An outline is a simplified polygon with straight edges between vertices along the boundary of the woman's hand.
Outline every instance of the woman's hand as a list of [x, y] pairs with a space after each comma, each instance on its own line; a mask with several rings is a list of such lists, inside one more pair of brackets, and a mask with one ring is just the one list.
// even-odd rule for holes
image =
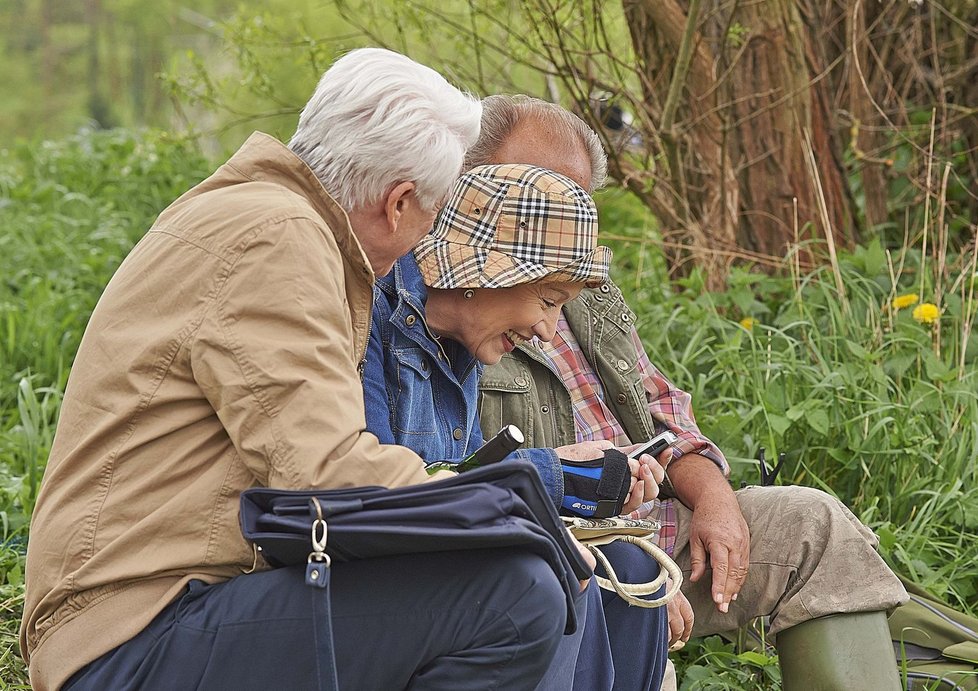
[[[663, 480], [665, 473], [663, 466], [652, 456], [644, 453], [639, 459], [629, 459], [629, 469], [632, 475], [632, 485], [628, 499], [622, 509], [622, 514], [629, 514], [643, 504], [657, 497], [659, 493], [659, 485]], [[638, 444], [618, 448], [621, 452], [627, 454], [640, 446]]]
[[[579, 541], [568, 531], [571, 538], [585, 562], [587, 563], [593, 572], [596, 566], [596, 560], [593, 554]], [[591, 581], [590, 579], [580, 581], [580, 591], [583, 592]]]
[[[659, 485], [664, 475], [664, 469], [652, 456], [645, 454], [638, 459], [628, 459], [628, 466], [630, 477], [628, 494], [621, 511], [623, 515], [632, 512], [644, 503], [653, 500], [659, 494]], [[581, 462], [603, 457], [605, 450], [615, 447], [611, 441], [604, 440], [582, 442], [554, 449], [561, 460], [573, 462]], [[624, 453], [638, 447], [634, 445], [619, 449]]]

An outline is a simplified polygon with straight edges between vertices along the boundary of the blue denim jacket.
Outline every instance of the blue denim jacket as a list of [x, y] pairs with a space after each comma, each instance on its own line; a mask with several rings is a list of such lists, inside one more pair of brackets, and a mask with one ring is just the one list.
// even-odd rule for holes
[[[396, 263], [391, 273], [377, 281], [374, 288], [372, 324], [363, 378], [367, 428], [383, 443], [407, 446], [427, 461], [459, 461], [483, 444], [477, 409], [479, 380], [483, 367], [462, 345], [450, 339], [435, 339], [427, 326], [424, 309], [427, 293], [413, 255], [408, 254]], [[536, 467], [553, 499], [559, 506], [563, 493], [563, 478], [558, 457], [553, 449], [521, 449], [510, 456], [531, 461]]]

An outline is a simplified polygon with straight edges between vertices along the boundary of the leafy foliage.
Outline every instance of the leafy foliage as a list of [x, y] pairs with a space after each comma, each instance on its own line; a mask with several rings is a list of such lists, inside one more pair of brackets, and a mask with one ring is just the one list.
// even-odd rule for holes
[[207, 164], [187, 141], [158, 133], [120, 131], [84, 132], [57, 142], [25, 143], [0, 154], [0, 277], [0, 584], [0, 688], [27, 688], [26, 672], [17, 653], [16, 641], [23, 598], [23, 563], [29, 520], [53, 436], [68, 370], [90, 314], [105, 284], [135, 241], [143, 234], [161, 209], [208, 173]]
[[761, 691], [780, 688], [781, 675], [776, 654], [753, 650], [736, 651], [738, 647], [716, 635], [701, 639], [692, 639], [682, 651], [677, 663], [677, 675], [680, 680], [680, 691], [728, 691], [733, 688], [745, 691]]
[[[978, 555], [978, 491], [974, 488], [978, 470], [978, 339], [971, 328], [976, 308], [972, 290], [933, 299], [944, 305], [939, 321], [919, 324], [909, 310], [891, 307], [895, 294], [915, 291], [920, 278], [908, 268], [922, 264], [920, 251], [909, 247], [899, 261], [906, 274], [896, 275], [877, 244], [843, 257], [840, 268], [845, 295], [840, 297], [828, 267], [802, 276], [774, 277], [737, 270], [732, 273], [730, 289], [722, 293], [703, 293], [701, 277], [694, 272], [678, 294], [661, 298], [661, 286], [625, 279], [623, 285], [640, 317], [640, 331], [655, 361], [692, 395], [701, 427], [725, 452], [733, 463], [735, 480], [758, 482], [757, 453], [763, 446], [770, 460], [783, 451], [788, 457], [781, 481], [818, 487], [840, 497], [881, 536], [881, 549], [892, 566], [941, 596], [973, 612], [978, 583], [971, 565]], [[951, 272], [950, 281], [966, 289], [976, 279]], [[957, 271], [971, 272], [968, 262], [959, 261]], [[616, 257], [635, 253], [635, 249], [621, 248]], [[751, 317], [749, 329], [740, 321]]]

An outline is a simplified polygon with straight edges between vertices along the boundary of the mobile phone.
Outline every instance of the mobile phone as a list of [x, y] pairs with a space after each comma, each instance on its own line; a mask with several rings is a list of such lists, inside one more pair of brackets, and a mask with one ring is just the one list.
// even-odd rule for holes
[[678, 441], [678, 437], [672, 432], [667, 430], [657, 435], [653, 438], [639, 447], [627, 456], [631, 459], [637, 459], [644, 454], [648, 454], [657, 459], [661, 452]]

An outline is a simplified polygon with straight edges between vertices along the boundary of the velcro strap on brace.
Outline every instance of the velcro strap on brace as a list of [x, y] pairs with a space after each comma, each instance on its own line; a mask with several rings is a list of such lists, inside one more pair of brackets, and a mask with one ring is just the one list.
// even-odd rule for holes
[[564, 495], [561, 507], [561, 513], [592, 518], [603, 518], [619, 515], [628, 496], [630, 485], [630, 474], [627, 457], [616, 449], [609, 449], [604, 452], [603, 458], [580, 462], [561, 460], [564, 479]]

